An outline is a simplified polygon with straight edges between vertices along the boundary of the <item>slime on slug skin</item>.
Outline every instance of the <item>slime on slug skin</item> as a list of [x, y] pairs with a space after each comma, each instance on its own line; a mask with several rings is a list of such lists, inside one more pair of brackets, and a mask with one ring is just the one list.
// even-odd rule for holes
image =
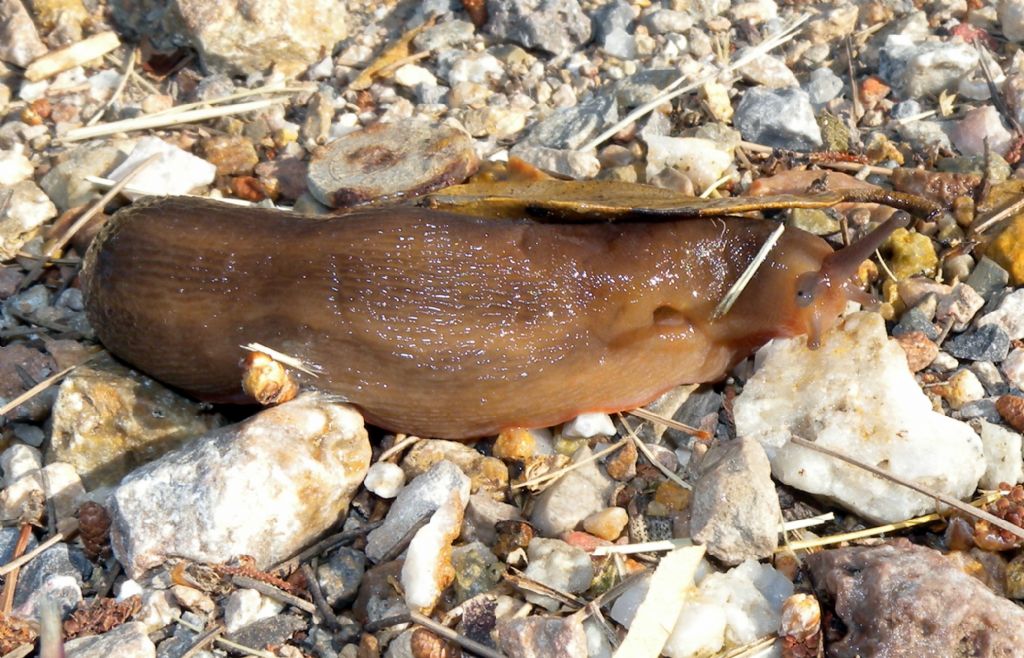
[[326, 219], [302, 218], [283, 211], [237, 207], [183, 196], [142, 202], [115, 215], [92, 244], [82, 272], [88, 315], [102, 343], [115, 355], [161, 381], [210, 401], [240, 401], [239, 345], [257, 342], [323, 368], [316, 379], [295, 373], [302, 385], [341, 395], [362, 410], [367, 421], [388, 429], [433, 437], [466, 438], [490, 435], [507, 428], [550, 426], [592, 410], [609, 412], [639, 407], [675, 385], [720, 380], [733, 365], [772, 338], [808, 334], [812, 342], [835, 323], [855, 289], [851, 279], [860, 263], [903, 221], [899, 213], [860, 242], [838, 252], [813, 234], [788, 228], [726, 315], [712, 320], [714, 309], [771, 233], [773, 222], [737, 218], [545, 224], [526, 219], [496, 220], [409, 206], [359, 210]]

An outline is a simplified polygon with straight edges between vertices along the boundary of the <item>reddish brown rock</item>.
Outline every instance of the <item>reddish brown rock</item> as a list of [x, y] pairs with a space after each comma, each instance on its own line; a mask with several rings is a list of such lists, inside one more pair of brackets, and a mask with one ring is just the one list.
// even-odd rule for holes
[[809, 555], [806, 561], [817, 589], [827, 594], [834, 603], [836, 615], [846, 624], [847, 634], [843, 639], [830, 645], [828, 655], [837, 658], [871, 657], [904, 658], [927, 656], [969, 656], [979, 658], [1018, 656], [1024, 646], [1024, 611], [1009, 601], [996, 595], [979, 581], [963, 572], [950, 560], [937, 551], [901, 539], [881, 546], [843, 548]]

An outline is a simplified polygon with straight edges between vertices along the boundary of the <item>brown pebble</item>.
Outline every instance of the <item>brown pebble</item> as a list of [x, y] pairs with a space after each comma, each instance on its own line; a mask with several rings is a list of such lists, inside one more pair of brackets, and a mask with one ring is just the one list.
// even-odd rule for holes
[[623, 447], [611, 455], [607, 460], [605, 465], [609, 476], [615, 480], [620, 482], [624, 482], [633, 478], [637, 472], [636, 466], [638, 457], [638, 451], [634, 442], [627, 442]]
[[270, 405], [279, 404], [294, 399], [298, 392], [298, 385], [283, 365], [268, 355], [261, 352], [250, 352], [243, 361], [242, 387], [244, 392], [262, 405]]
[[413, 658], [460, 658], [462, 653], [458, 646], [451, 643], [423, 627], [419, 627], [414, 630], [410, 639], [410, 647]]
[[491, 453], [496, 457], [503, 460], [524, 460], [533, 456], [536, 450], [536, 440], [529, 430], [518, 428], [502, 431], [497, 438]]
[[214, 136], [202, 142], [202, 149], [205, 159], [217, 167], [217, 175], [221, 176], [251, 174], [255, 166], [260, 160], [253, 145], [248, 139], [239, 136]]
[[524, 521], [512, 520], [505, 520], [495, 523], [495, 529], [497, 536], [497, 540], [491, 551], [500, 559], [505, 560], [509, 554], [517, 549], [526, 547], [534, 537], [535, 532], [533, 526]]
[[326, 205], [337, 208], [357, 205], [379, 199], [416, 196], [463, 181], [478, 169], [479, 162], [470, 136], [453, 128], [418, 120], [407, 120], [390, 123], [379, 123], [349, 134], [314, 153], [309, 166], [308, 181], [310, 190], [317, 199]]
[[1024, 432], [1024, 397], [1013, 395], [1003, 395], [997, 400], [996, 407], [999, 413], [1009, 425], [1019, 432]]
[[925, 368], [933, 362], [938, 355], [939, 351], [938, 345], [928, 338], [924, 332], [914, 331], [898, 336], [896, 340], [904, 350], [910, 370], [915, 373]]

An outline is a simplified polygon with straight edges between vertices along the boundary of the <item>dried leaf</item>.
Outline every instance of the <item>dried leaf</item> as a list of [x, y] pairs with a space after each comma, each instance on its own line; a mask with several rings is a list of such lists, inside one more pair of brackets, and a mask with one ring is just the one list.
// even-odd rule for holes
[[401, 38], [392, 45], [386, 49], [349, 84], [349, 88], [356, 91], [368, 89], [377, 77], [381, 75], [384, 71], [399, 61], [411, 55], [411, 42], [422, 30], [433, 25], [435, 19], [431, 19], [403, 34]]
[[66, 640], [81, 636], [103, 634], [124, 623], [137, 613], [141, 607], [141, 597], [137, 595], [120, 602], [112, 598], [99, 599], [84, 607], [84, 602], [72, 613], [69, 619], [65, 621], [63, 627]]
[[37, 636], [36, 632], [28, 622], [12, 617], [0, 612], [0, 654], [6, 654], [15, 650], [21, 645], [34, 642]]

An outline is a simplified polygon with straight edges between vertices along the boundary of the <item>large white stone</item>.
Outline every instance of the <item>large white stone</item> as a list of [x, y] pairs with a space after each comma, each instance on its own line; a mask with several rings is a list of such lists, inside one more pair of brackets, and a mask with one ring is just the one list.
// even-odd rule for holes
[[133, 579], [172, 556], [207, 563], [222, 562], [239, 555], [251, 555], [260, 569], [294, 554], [337, 522], [369, 467], [371, 451], [361, 416], [350, 407], [315, 395], [304, 395], [286, 404], [267, 409], [240, 424], [216, 430], [129, 474], [112, 495], [112, 545], [116, 556]]
[[120, 180], [150, 157], [156, 155], [156, 159], [133, 177], [124, 192], [127, 197], [134, 199], [147, 195], [178, 195], [187, 193], [196, 188], [212, 183], [216, 174], [215, 165], [156, 137], [144, 137], [139, 140], [127, 159], [112, 171], [108, 177], [114, 180]]
[[761, 351], [761, 365], [733, 404], [738, 436], [754, 437], [766, 447], [775, 477], [801, 490], [827, 498], [870, 520], [891, 523], [935, 510], [934, 500], [839, 460], [788, 442], [793, 434], [951, 496], [964, 499], [974, 491], [986, 467], [980, 439], [968, 425], [935, 412], [908, 369], [902, 348], [887, 337], [881, 315], [864, 312], [854, 314], [825, 336], [819, 349], [809, 350], [804, 337], [773, 341]]

